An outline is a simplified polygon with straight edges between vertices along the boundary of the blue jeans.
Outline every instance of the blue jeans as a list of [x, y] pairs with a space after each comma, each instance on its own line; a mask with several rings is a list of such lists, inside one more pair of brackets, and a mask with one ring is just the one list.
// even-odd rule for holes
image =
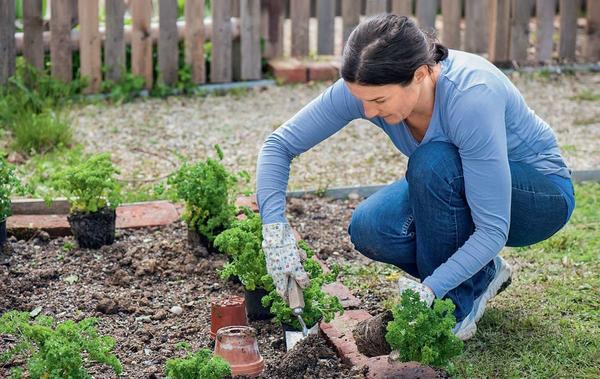
[[[410, 158], [406, 177], [380, 190], [359, 204], [353, 214], [348, 230], [355, 248], [364, 255], [374, 260], [395, 265], [411, 275], [423, 280], [459, 249], [475, 230], [469, 206], [466, 202], [461, 160], [457, 148], [449, 143], [431, 142], [418, 148]], [[526, 246], [549, 238], [565, 225], [571, 213], [566, 199], [570, 196], [571, 204], [573, 199], [572, 183], [568, 179], [564, 179], [571, 191], [566, 195], [558, 184], [526, 163], [510, 162], [512, 189], [511, 219], [507, 246]], [[477, 273], [447, 293], [446, 298], [450, 298], [456, 306], [455, 315], [458, 321], [464, 319], [472, 309], [473, 301], [486, 290], [495, 273], [495, 264], [491, 261]], [[433, 168], [425, 163], [422, 167], [414, 167], [430, 159], [443, 163]], [[436, 175], [413, 175], [413, 171], [422, 173], [425, 168], [435, 171]], [[423, 159], [414, 159], [420, 155]]]

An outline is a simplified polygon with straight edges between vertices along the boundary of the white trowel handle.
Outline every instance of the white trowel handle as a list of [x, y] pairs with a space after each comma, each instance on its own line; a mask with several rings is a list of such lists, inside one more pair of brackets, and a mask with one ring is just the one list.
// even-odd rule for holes
[[302, 288], [299, 286], [294, 278], [290, 276], [288, 279], [288, 295], [289, 305], [292, 310], [294, 310], [298, 308], [302, 310], [305, 306]]

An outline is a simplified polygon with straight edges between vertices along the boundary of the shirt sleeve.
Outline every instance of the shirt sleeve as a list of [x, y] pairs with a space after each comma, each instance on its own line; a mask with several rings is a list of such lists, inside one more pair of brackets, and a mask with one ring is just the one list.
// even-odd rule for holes
[[458, 148], [462, 164], [464, 179], [466, 200], [470, 208], [475, 228], [474, 232], [464, 244], [446, 262], [441, 265], [422, 282], [431, 288], [439, 299], [444, 297], [446, 293], [477, 273], [499, 253], [507, 241], [510, 222], [511, 194], [511, 178], [508, 158], [505, 119], [505, 96], [501, 91], [484, 84], [480, 84], [457, 94], [448, 107], [449, 138]]
[[340, 79], [302, 109], [293, 117], [276, 130], [267, 138], [262, 147], [257, 161], [256, 188], [258, 206], [263, 224], [279, 222], [287, 222], [284, 214], [285, 210], [285, 196], [289, 178], [290, 165], [293, 158], [308, 150], [340, 130], [350, 122], [355, 119], [363, 117], [363, 112], [361, 102], [351, 95], [344, 82]]

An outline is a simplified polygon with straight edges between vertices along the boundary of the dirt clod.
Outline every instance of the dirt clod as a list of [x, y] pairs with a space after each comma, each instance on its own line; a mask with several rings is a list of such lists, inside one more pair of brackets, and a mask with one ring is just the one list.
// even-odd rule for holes
[[369, 357], [373, 357], [382, 355], [386, 355], [390, 353], [391, 349], [385, 338], [387, 324], [393, 320], [392, 312], [388, 310], [378, 315], [366, 320], [359, 322], [353, 331], [353, 335], [357, 345], [359, 352]]

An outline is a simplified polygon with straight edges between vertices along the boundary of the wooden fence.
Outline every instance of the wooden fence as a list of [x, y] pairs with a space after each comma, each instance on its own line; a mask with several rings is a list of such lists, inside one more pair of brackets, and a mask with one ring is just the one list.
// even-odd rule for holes
[[[261, 79], [261, 57], [269, 58], [283, 55], [284, 25], [291, 23], [291, 56], [309, 56], [310, 18], [317, 18], [317, 54], [333, 54], [335, 45], [342, 43], [363, 16], [385, 12], [414, 16], [422, 27], [436, 29], [442, 42], [449, 47], [483, 54], [497, 64], [514, 63], [564, 61], [596, 62], [600, 60], [600, 0], [329, 0], [212, 0], [208, 9], [205, 0], [185, 0], [183, 20], [177, 20], [178, 0], [49, 0], [49, 24], [42, 14], [42, 0], [23, 0], [23, 33], [15, 32], [15, 0], [0, 0], [0, 83], [5, 83], [14, 72], [16, 56], [21, 53], [27, 62], [41, 70], [45, 52], [49, 49], [52, 76], [68, 82], [72, 79], [73, 51], [79, 50], [81, 75], [89, 79], [88, 92], [98, 92], [102, 80], [118, 81], [126, 70], [144, 77], [147, 89], [154, 85], [153, 48], [157, 45], [158, 80], [168, 85], [176, 83], [179, 63], [179, 42], [183, 39], [184, 63], [190, 65], [193, 81], [198, 84], [206, 82], [205, 41], [211, 40], [210, 82]], [[130, 66], [126, 67], [125, 45], [131, 46]], [[99, 24], [100, 6], [104, 7], [105, 23]], [[336, 22], [341, 24], [341, 33], [335, 33]], [[158, 14], [158, 24], [152, 22], [152, 14]], [[130, 25], [125, 25], [125, 15], [130, 15]]]

